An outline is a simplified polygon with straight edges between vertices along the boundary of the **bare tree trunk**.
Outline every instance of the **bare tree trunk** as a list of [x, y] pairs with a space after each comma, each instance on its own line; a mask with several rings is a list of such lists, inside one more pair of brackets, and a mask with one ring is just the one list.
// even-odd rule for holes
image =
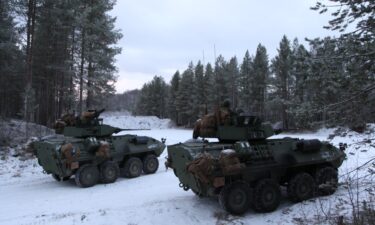
[[[86, 104], [86, 108], [89, 109], [92, 107], [92, 94], [93, 96], [92, 89], [92, 82], [93, 74], [92, 61], [91, 56], [89, 56], [88, 69], [87, 86], [87, 95]], [[90, 54], [91, 52], [91, 45], [90, 47]]]
[[73, 27], [72, 34], [71, 52], [70, 53], [71, 59], [70, 57], [71, 63], [71, 70], [69, 82], [69, 96], [68, 109], [69, 111], [72, 110], [73, 106], [74, 87], [73, 79], [74, 75], [74, 62], [75, 44], [75, 27]]
[[81, 56], [80, 71], [80, 75], [79, 92], [79, 114], [81, 114], [83, 110], [83, 79], [84, 73], [85, 55], [85, 30], [83, 27], [82, 33], [81, 50]]
[[282, 84], [283, 85], [282, 90], [282, 101], [283, 99], [282, 106], [282, 113], [283, 127], [284, 129], [288, 129], [289, 122], [288, 119], [287, 108], [286, 101], [288, 101], [288, 88], [287, 77], [287, 73], [284, 73], [285, 77], [283, 77]]
[[29, 121], [33, 117], [30, 113], [30, 103], [31, 97], [30, 95], [32, 91], [32, 76], [33, 48], [34, 38], [35, 22], [36, 0], [28, 0], [27, 22], [26, 33], [27, 33], [26, 54], [26, 87], [24, 103], [24, 117], [26, 121]]

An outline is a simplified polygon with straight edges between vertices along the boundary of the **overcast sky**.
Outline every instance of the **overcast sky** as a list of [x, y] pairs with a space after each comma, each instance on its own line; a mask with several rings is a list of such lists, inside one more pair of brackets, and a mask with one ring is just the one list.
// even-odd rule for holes
[[117, 17], [116, 27], [123, 32], [123, 37], [118, 44], [122, 49], [121, 55], [117, 56], [117, 66], [119, 70], [119, 76], [116, 88], [118, 93], [142, 87], [145, 82], [149, 81], [156, 75], [164, 77], [165, 81], [169, 82], [175, 70], [185, 70], [191, 60], [195, 63], [199, 60], [203, 61], [203, 51], [205, 58], [205, 63], [214, 62], [214, 44], [216, 48], [216, 55], [222, 54], [227, 60], [236, 55], [240, 64], [247, 49], [253, 55], [259, 43], [265, 45], [270, 58], [276, 55], [279, 43], [284, 33], [290, 39], [298, 38], [302, 43], [305, 37], [311, 38], [331, 35], [333, 33], [322, 28], [328, 21], [329, 17], [308, 9], [315, 4], [315, 0], [180, 0], [117, 0], [117, 4], [111, 14]]

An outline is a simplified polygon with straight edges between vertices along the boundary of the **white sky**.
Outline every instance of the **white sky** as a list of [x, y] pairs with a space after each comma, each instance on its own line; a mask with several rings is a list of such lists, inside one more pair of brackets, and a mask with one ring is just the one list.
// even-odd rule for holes
[[291, 40], [297, 37], [302, 43], [305, 37], [311, 38], [327, 36], [334, 34], [322, 28], [329, 20], [329, 15], [322, 15], [308, 8], [315, 5], [315, 0], [189, 0], [117, 0], [117, 4], [111, 14], [117, 17], [116, 27], [122, 30], [123, 37], [118, 44], [122, 49], [122, 54], [117, 56], [117, 66], [119, 70], [119, 77], [116, 86], [117, 93], [121, 93], [126, 90], [141, 88], [144, 83], [149, 81], [156, 75], [163, 77], [168, 83], [176, 70], [184, 71], [191, 60], [195, 63], [199, 60], [203, 61], [203, 50], [205, 54], [205, 63], [214, 62], [214, 44], [216, 48], [216, 55], [222, 54], [227, 60], [231, 57], [236, 55], [240, 64], [247, 49], [253, 55], [259, 42], [265, 46], [271, 59], [276, 53], [279, 43], [284, 33]]

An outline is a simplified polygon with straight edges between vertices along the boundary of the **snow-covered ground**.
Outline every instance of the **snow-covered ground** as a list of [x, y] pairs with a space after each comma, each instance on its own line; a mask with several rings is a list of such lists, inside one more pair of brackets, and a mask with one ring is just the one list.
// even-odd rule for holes
[[[331, 214], [335, 211], [344, 212], [350, 206], [340, 205], [342, 201], [348, 201], [348, 190], [344, 184], [349, 176], [363, 178], [358, 179], [362, 197], [368, 196], [362, 190], [373, 187], [367, 185], [371, 180], [369, 169], [374, 166], [370, 163], [361, 168], [358, 173], [354, 169], [371, 159], [375, 157], [375, 149], [374, 132], [359, 134], [352, 132], [340, 132], [345, 134], [332, 138], [333, 129], [325, 129], [314, 133], [292, 134], [281, 134], [276, 137], [290, 136], [304, 138], [317, 138], [321, 140], [328, 140], [333, 144], [337, 146], [339, 142], [346, 142], [348, 146], [347, 152], [348, 158], [340, 169], [340, 185], [336, 193], [331, 196], [317, 198], [297, 204], [293, 204], [284, 198], [278, 209], [273, 213], [260, 214], [250, 210], [244, 216], [232, 216], [222, 211], [216, 199], [200, 198], [190, 192], [186, 192], [178, 187], [178, 180], [171, 170], [166, 170], [163, 165], [167, 154], [166, 150], [159, 159], [160, 167], [156, 174], [146, 175], [132, 179], [119, 178], [117, 182], [105, 185], [101, 184], [85, 189], [76, 187], [73, 180], [66, 182], [56, 182], [51, 176], [43, 174], [35, 159], [22, 161], [17, 158], [9, 156], [4, 160], [0, 160], [0, 224], [8, 225], [13, 224], [112, 224], [130, 225], [143, 224], [160, 224], [165, 225], [174, 224], [297, 224], [302, 220], [317, 218], [313, 215], [322, 215], [331, 209]], [[164, 122], [156, 122], [156, 129], [137, 131], [131, 131], [131, 133], [142, 135], [148, 135], [158, 139], [167, 138], [167, 144], [174, 144], [191, 138], [191, 130], [167, 128], [171, 125], [159, 125]], [[149, 127], [129, 126], [131, 119], [112, 115], [104, 121], [123, 128], [153, 128], [154, 124]], [[370, 130], [374, 130], [375, 126], [373, 124]], [[143, 123], [134, 122], [139, 125]], [[323, 222], [319, 219], [319, 224]]]

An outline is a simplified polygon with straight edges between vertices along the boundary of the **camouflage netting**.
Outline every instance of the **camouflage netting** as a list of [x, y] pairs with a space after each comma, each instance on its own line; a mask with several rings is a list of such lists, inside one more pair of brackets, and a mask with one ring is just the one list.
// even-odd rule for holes
[[227, 108], [222, 108], [213, 113], [211, 113], [204, 116], [199, 120], [196, 123], [194, 127], [194, 132], [193, 137], [196, 138], [200, 136], [207, 137], [215, 137], [218, 125], [230, 125], [232, 121], [231, 120], [231, 111]]
[[224, 150], [220, 153], [219, 162], [220, 167], [222, 170], [224, 175], [232, 175], [238, 173], [241, 169], [245, 168], [245, 165], [241, 163], [235, 151], [230, 149], [226, 149], [228, 150]]
[[212, 183], [213, 179], [212, 174], [216, 166], [216, 163], [214, 159], [210, 154], [206, 153], [201, 153], [194, 161], [190, 162], [187, 166], [187, 171], [191, 173], [203, 183], [208, 184]]
[[69, 168], [74, 169], [78, 168], [78, 164], [76, 162], [80, 155], [80, 150], [78, 147], [74, 147], [71, 143], [69, 143], [62, 146], [61, 147], [61, 152], [64, 157], [65, 157], [66, 161], [66, 167]]
[[190, 162], [187, 166], [187, 171], [191, 173], [200, 181], [205, 184], [215, 184], [215, 178], [212, 173], [216, 170], [222, 171], [223, 176], [233, 175], [238, 173], [241, 169], [245, 168], [245, 164], [241, 163], [235, 151], [230, 149], [226, 150], [222, 150], [220, 154], [219, 159], [215, 159], [211, 154], [205, 152], [200, 154], [194, 161]]

